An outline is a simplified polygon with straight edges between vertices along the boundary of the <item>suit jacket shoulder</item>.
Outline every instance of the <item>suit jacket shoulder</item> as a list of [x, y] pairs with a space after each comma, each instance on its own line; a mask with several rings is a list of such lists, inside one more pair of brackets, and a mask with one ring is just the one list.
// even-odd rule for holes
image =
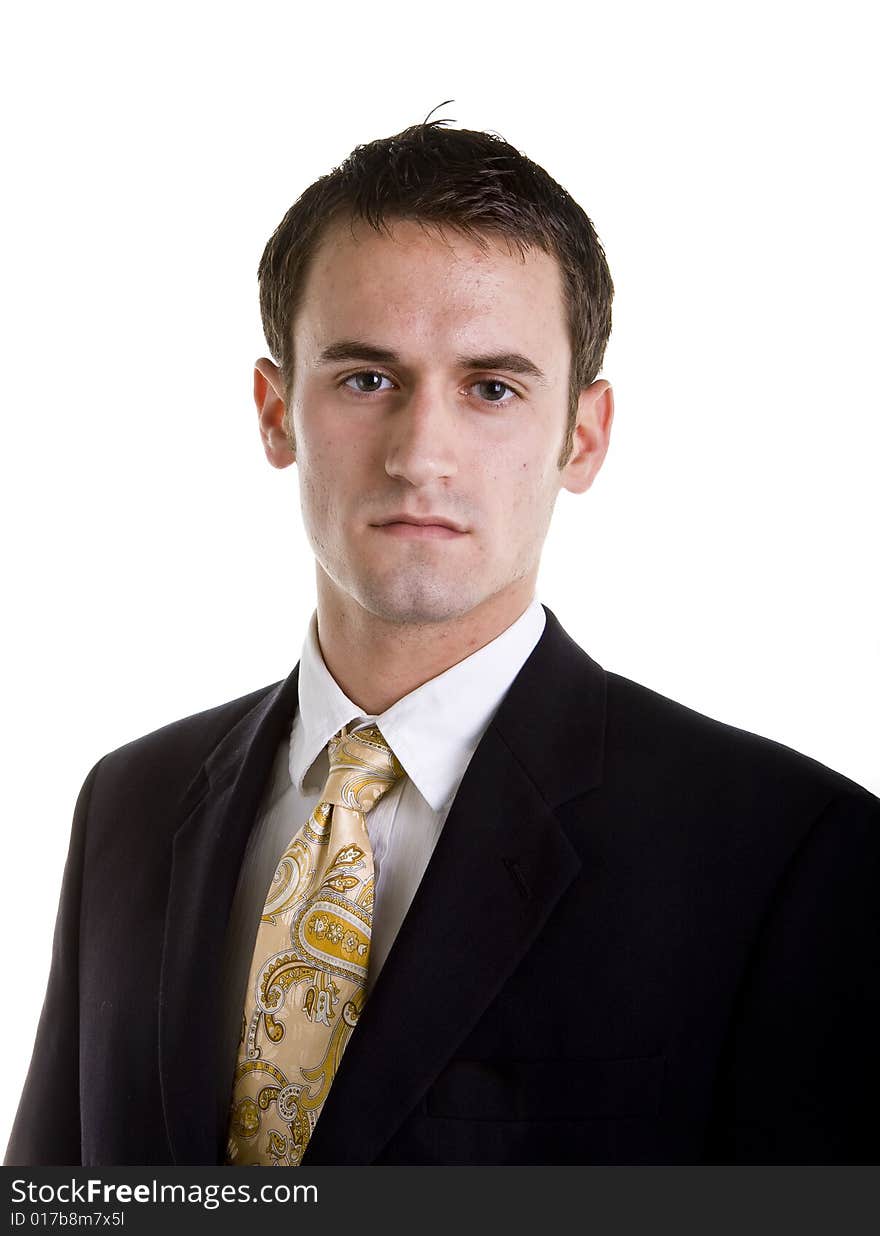
[[256, 690], [238, 698], [174, 721], [135, 739], [107, 753], [98, 763], [100, 792], [122, 796], [123, 801], [128, 795], [160, 792], [167, 798], [169, 791], [183, 793], [193, 778], [220, 742], [258, 708], [273, 692], [277, 692], [285, 683], [279, 682]]
[[630, 762], [644, 763], [645, 769], [662, 764], [680, 774], [700, 775], [726, 786], [736, 783], [766, 790], [773, 785], [781, 793], [799, 783], [815, 794], [851, 793], [871, 800], [875, 797], [861, 785], [816, 760], [780, 742], [708, 716], [620, 675], [606, 672], [608, 752], [613, 761], [616, 753]]

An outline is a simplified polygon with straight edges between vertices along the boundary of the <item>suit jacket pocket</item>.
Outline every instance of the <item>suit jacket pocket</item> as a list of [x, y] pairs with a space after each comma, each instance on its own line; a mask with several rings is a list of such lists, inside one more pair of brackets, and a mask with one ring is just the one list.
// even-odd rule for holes
[[665, 1056], [601, 1059], [491, 1060], [453, 1060], [426, 1094], [427, 1115], [440, 1118], [492, 1121], [530, 1121], [575, 1120], [657, 1115], [660, 1107], [665, 1060]]

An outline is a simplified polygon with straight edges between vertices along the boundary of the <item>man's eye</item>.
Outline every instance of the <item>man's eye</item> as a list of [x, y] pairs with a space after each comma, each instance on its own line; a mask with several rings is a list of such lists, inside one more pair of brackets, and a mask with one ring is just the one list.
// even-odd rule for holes
[[[361, 371], [346, 378], [343, 384], [361, 393], [372, 393], [384, 389], [388, 389], [392, 385], [389, 379], [383, 374], [373, 371]], [[383, 381], [390, 385], [384, 388], [380, 387]]]
[[518, 394], [503, 381], [494, 380], [482, 380], [473, 384], [473, 389], [477, 389], [481, 397], [488, 402], [505, 403], [512, 401], [504, 397], [505, 391], [515, 398]]

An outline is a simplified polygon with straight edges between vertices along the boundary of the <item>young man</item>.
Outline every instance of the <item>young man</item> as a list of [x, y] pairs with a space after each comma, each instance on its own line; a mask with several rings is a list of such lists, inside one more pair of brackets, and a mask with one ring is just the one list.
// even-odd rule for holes
[[274, 467], [298, 466], [303, 518], [316, 559], [317, 605], [298, 666], [286, 681], [161, 730], [106, 756], [89, 775], [77, 807], [44, 1013], [7, 1158], [10, 1163], [205, 1164], [864, 1162], [877, 1159], [878, 921], [879, 803], [860, 787], [792, 751], [705, 718], [599, 667], [534, 599], [539, 558], [558, 491], [588, 489], [607, 451], [613, 411], [611, 386], [598, 376], [610, 326], [612, 283], [590, 220], [553, 179], [498, 138], [433, 123], [366, 146], [302, 194], [268, 244], [260, 268], [261, 308], [273, 358], [257, 361], [254, 388], [264, 449]]

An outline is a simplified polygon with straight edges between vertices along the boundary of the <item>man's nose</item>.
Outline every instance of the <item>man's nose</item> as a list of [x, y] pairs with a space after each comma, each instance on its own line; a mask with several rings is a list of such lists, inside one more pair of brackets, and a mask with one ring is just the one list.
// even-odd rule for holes
[[425, 486], [431, 482], [453, 476], [457, 470], [456, 455], [456, 414], [450, 397], [427, 387], [412, 392], [406, 400], [399, 402], [391, 417], [385, 467], [389, 476], [400, 478], [415, 486]]

